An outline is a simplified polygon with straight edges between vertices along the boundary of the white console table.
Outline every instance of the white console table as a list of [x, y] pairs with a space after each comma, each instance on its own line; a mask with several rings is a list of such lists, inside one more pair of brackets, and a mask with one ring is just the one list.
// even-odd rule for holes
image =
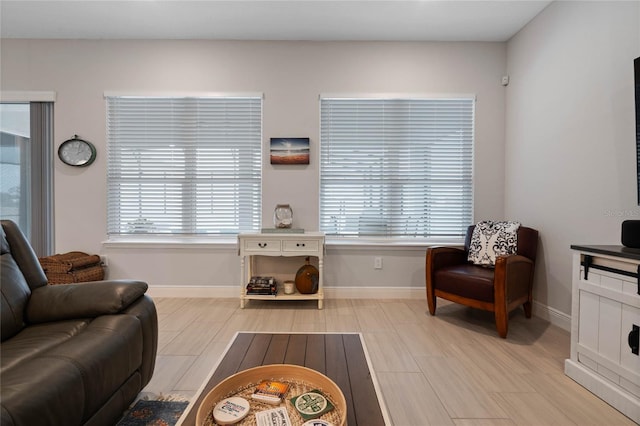
[[636, 422], [640, 424], [640, 356], [638, 352], [638, 328], [640, 324], [640, 278], [640, 250], [616, 246], [572, 246], [573, 254], [571, 349], [571, 357], [565, 361], [565, 373], [577, 382]]
[[[241, 278], [240, 307], [244, 308], [246, 300], [318, 300], [318, 309], [322, 309], [324, 296], [323, 289], [323, 277], [325, 242], [324, 233], [311, 232], [302, 234], [274, 233], [243, 233], [238, 235], [239, 253], [241, 260]], [[246, 286], [252, 276], [257, 275], [254, 261], [256, 256], [284, 257], [307, 256], [317, 257], [319, 274], [318, 291], [313, 294], [301, 294], [296, 291], [292, 294], [284, 294], [283, 289], [279, 286], [277, 296], [246, 294]]]

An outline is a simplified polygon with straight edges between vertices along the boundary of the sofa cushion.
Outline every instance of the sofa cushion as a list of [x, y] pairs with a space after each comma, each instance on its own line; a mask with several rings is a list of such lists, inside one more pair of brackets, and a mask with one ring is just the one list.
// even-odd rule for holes
[[0, 323], [1, 335], [0, 337], [3, 342], [7, 339], [13, 336], [23, 329], [25, 325], [24, 313], [31, 291], [22, 273], [10, 252], [6, 252], [0, 256], [0, 285], [1, 303], [0, 307], [1, 313]]
[[489, 221], [482, 221], [477, 223], [473, 231], [469, 247], [468, 260], [477, 265], [494, 266], [496, 257], [499, 256], [515, 254], [517, 250], [518, 230], [521, 223], [508, 221], [497, 222]]
[[75, 366], [72, 360], [54, 357], [35, 357], [20, 364], [20, 368], [13, 368], [3, 372], [0, 399], [2, 407], [2, 425], [56, 425], [65, 426], [82, 424], [83, 409], [85, 405], [85, 395], [82, 372]]
[[51, 323], [33, 325], [25, 328], [19, 333], [12, 338], [2, 343], [2, 356], [0, 359], [0, 374], [29, 358], [48, 353], [55, 346], [65, 342], [85, 329], [91, 321], [87, 320], [70, 320]]
[[[0, 397], [4, 411], [14, 418], [25, 419], [40, 419], [29, 424], [59, 424], [64, 425], [81, 424], [94, 414], [132, 375], [137, 374], [142, 361], [142, 334], [139, 321], [136, 317], [128, 315], [111, 315], [99, 317], [92, 321], [77, 334], [63, 342], [13, 365], [2, 372], [2, 393]], [[33, 417], [33, 412], [38, 413], [38, 417]]]
[[436, 271], [434, 279], [438, 284], [438, 290], [473, 299], [492, 303], [494, 299], [494, 270], [470, 264], [462, 264], [451, 267], [444, 268]]
[[47, 353], [46, 357], [58, 357], [71, 360], [82, 373], [85, 396], [85, 405], [83, 415], [85, 420], [102, 406], [108, 396], [114, 393], [140, 366], [142, 362], [142, 333], [138, 319], [128, 315], [109, 315], [97, 318], [81, 333], [64, 344], [57, 346]]

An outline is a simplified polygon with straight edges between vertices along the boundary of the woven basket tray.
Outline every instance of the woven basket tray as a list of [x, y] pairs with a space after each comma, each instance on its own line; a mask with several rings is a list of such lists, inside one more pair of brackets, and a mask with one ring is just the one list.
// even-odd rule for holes
[[289, 400], [293, 397], [316, 389], [320, 390], [331, 402], [335, 408], [319, 417], [337, 426], [346, 426], [346, 400], [340, 388], [329, 378], [314, 370], [296, 365], [277, 364], [252, 368], [235, 374], [222, 381], [209, 392], [198, 409], [196, 419], [196, 426], [212, 426], [217, 425], [213, 419], [212, 411], [216, 404], [223, 399], [234, 396], [242, 397], [249, 401], [251, 409], [249, 415], [236, 425], [245, 426], [256, 426], [255, 412], [275, 408], [275, 405], [268, 404], [252, 399], [251, 395], [258, 383], [264, 380], [275, 380], [289, 383], [290, 387], [283, 401], [279, 406], [286, 407], [293, 426], [301, 426], [305, 421], [299, 415]]
[[39, 261], [46, 275], [49, 284], [65, 284], [103, 280], [105, 270], [99, 255], [90, 255], [86, 253], [77, 251], [73, 251], [66, 253], [40, 258]]
[[86, 253], [77, 251], [73, 251], [62, 254], [57, 254], [39, 259], [41, 265], [46, 273], [66, 273], [73, 270], [101, 264], [100, 256], [96, 255], [90, 255]]
[[105, 275], [104, 268], [102, 265], [97, 265], [65, 273], [57, 273], [45, 272], [49, 284], [53, 285], [60, 284], [65, 284], [95, 281], [103, 280]]

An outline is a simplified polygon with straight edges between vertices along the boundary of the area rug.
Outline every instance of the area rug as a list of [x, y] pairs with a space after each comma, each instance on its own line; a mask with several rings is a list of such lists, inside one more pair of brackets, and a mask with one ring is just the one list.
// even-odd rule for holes
[[169, 401], [147, 400], [139, 400], [134, 405], [117, 424], [117, 426], [174, 426], [188, 405], [188, 401]]

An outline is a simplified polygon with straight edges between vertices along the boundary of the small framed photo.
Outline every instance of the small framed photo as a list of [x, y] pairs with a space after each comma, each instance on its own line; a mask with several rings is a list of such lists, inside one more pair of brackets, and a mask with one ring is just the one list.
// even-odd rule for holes
[[271, 164], [288, 165], [308, 165], [310, 156], [310, 142], [309, 138], [270, 138], [270, 160]]

